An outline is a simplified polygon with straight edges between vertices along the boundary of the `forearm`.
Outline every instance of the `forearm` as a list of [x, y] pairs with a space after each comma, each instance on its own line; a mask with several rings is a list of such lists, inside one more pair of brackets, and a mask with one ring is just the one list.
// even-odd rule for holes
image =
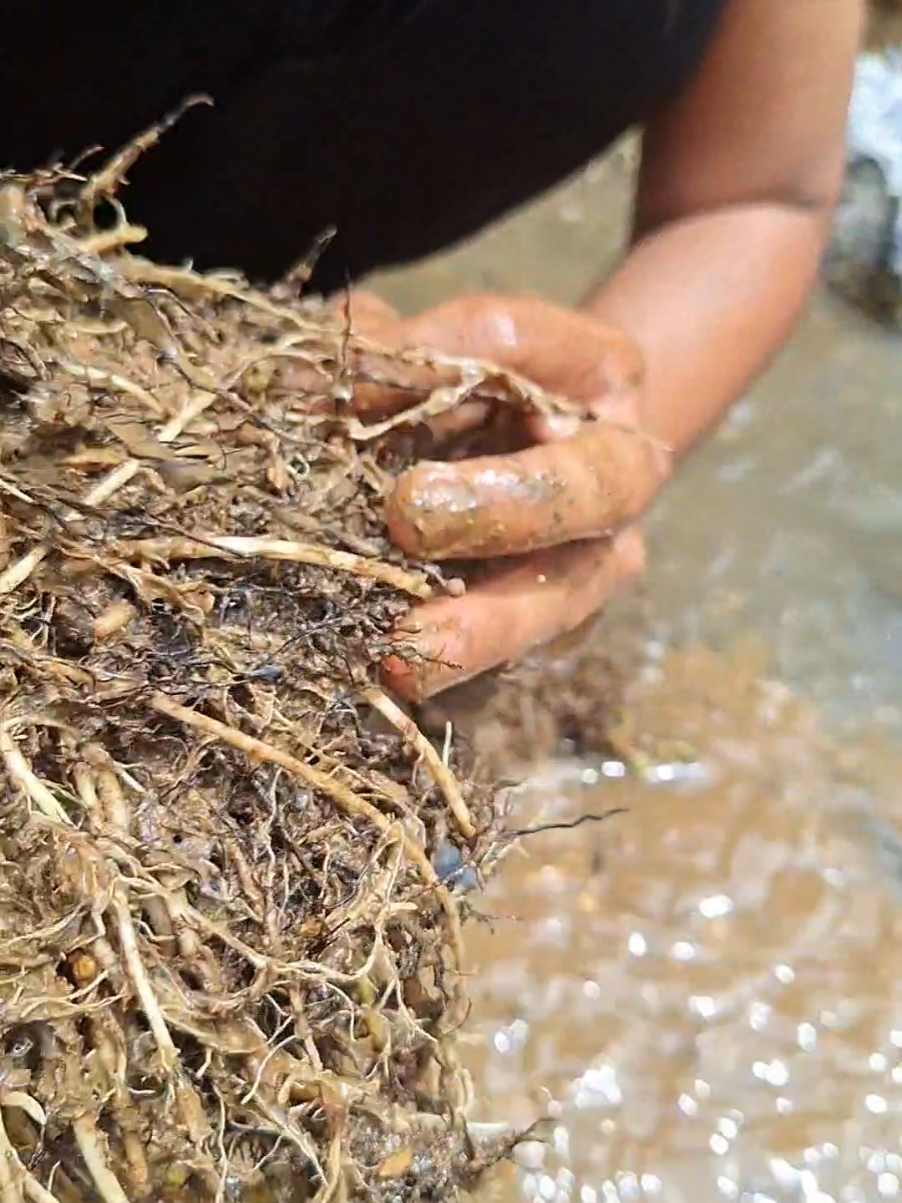
[[682, 455], [714, 425], [789, 338], [817, 273], [828, 219], [822, 214], [785, 206], [763, 204], [744, 206], [684, 219], [661, 228], [636, 244], [616, 271], [584, 301], [585, 310], [633, 335], [644, 350], [647, 371], [645, 419], [648, 431]]

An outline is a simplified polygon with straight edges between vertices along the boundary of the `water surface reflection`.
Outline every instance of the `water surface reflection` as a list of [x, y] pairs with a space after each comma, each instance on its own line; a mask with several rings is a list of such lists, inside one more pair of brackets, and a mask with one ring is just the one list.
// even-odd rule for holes
[[[838, 747], [784, 689], [756, 685], [756, 673], [701, 651], [672, 657], [659, 680], [638, 687], [633, 727], [693, 744], [712, 780], [679, 788], [614, 778], [576, 790], [545, 782], [522, 802], [524, 817], [564, 817], [626, 803], [631, 812], [607, 824], [533, 838], [506, 865], [483, 905], [503, 918], [469, 936], [479, 971], [470, 1056], [485, 1118], [527, 1123], [538, 1112], [552, 1117], [553, 1139], [514, 1180], [496, 1183], [497, 1201], [718, 1200], [878, 1201], [902, 1193], [902, 956], [898, 941], [902, 896], [902, 760], [865, 733], [872, 728], [896, 740], [902, 732], [902, 494], [899, 470], [902, 340], [824, 296], [817, 296], [793, 343], [665, 493], [650, 520], [650, 632], [663, 648], [699, 641], [725, 654], [737, 638], [763, 636], [774, 654], [773, 673], [809, 698], [834, 731], [862, 724], [854, 746]], [[376, 283], [407, 312], [463, 290], [539, 291], [550, 298], [572, 303], [620, 249], [632, 188], [632, 157], [615, 155], [468, 246]]]
[[538, 1113], [551, 1118], [550, 1144], [527, 1146], [520, 1171], [492, 1188], [498, 1200], [599, 1201], [656, 1199], [673, 1203], [725, 1199], [858, 1203], [902, 1194], [902, 969], [898, 760], [875, 744], [838, 749], [783, 687], [758, 684], [753, 673], [705, 651], [671, 656], [656, 682], [637, 687], [633, 708], [637, 729], [693, 748], [709, 779], [680, 785], [606, 777], [592, 787], [546, 775], [521, 801], [524, 820], [556, 821], [623, 805], [630, 812], [603, 824], [533, 836], [505, 864], [481, 908], [497, 916], [492, 926], [473, 930], [475, 1021], [467, 1051], [480, 1099], [480, 1117], [527, 1123]]

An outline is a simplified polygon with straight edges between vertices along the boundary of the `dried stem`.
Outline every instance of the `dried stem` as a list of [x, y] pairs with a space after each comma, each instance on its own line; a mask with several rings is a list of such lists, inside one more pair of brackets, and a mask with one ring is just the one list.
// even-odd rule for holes
[[66, 361], [60, 361], [59, 367], [77, 380], [81, 380], [96, 388], [105, 388], [125, 393], [140, 401], [156, 416], [162, 415], [163, 408], [154, 396], [146, 389], [118, 373], [109, 372], [102, 369]]
[[83, 254], [101, 256], [120, 250], [126, 246], [138, 244], [145, 241], [148, 235], [146, 227], [121, 222], [111, 229], [99, 231], [79, 239], [79, 249]]
[[200, 274], [188, 268], [176, 268], [160, 265], [138, 257], [131, 257], [116, 265], [125, 278], [136, 283], [154, 285], [166, 288], [192, 302], [208, 295], [244, 303], [250, 308], [281, 322], [287, 321], [309, 335], [322, 329], [310, 320], [302, 318], [297, 312], [276, 303], [235, 277], [221, 274]]
[[[393, 365], [401, 364], [414, 367], [452, 371], [461, 379], [462, 398], [479, 390], [480, 398], [509, 403], [513, 402], [542, 413], [582, 414], [583, 410], [569, 398], [548, 393], [527, 378], [483, 360], [415, 348], [390, 349], [363, 336], [356, 336], [352, 342], [355, 348], [380, 358]], [[427, 408], [426, 417], [437, 416], [427, 411], [430, 404], [437, 406], [437, 412], [445, 412], [458, 402], [441, 395], [433, 401], [432, 397], [426, 399], [421, 405]], [[373, 427], [364, 426], [351, 436], [364, 438]], [[403, 424], [404, 414], [394, 415], [394, 425]]]
[[89, 228], [93, 228], [93, 213], [99, 202], [113, 197], [126, 179], [127, 173], [140, 157], [157, 144], [163, 135], [177, 123], [188, 109], [203, 104], [208, 105], [213, 102], [206, 95], [195, 95], [187, 98], [173, 111], [130, 141], [108, 160], [101, 169], [89, 178], [79, 194], [76, 213], [80, 223]]
[[0, 596], [13, 592], [29, 578], [49, 552], [50, 548], [48, 544], [38, 544], [22, 557], [3, 572], [0, 576]]
[[457, 408], [473, 391], [482, 380], [484, 376], [478, 374], [466, 377], [462, 383], [434, 389], [425, 400], [378, 423], [367, 424], [350, 417], [345, 424], [349, 435], [358, 442], [368, 442], [383, 437], [396, 427], [420, 424]]

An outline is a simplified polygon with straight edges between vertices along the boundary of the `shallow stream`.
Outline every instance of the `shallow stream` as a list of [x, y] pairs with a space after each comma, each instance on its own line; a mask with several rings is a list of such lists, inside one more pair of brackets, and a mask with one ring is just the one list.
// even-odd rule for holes
[[[732, 416], [717, 438], [688, 464], [652, 517], [645, 672], [634, 688], [633, 711], [642, 728], [691, 746], [700, 767], [688, 782], [624, 780], [617, 764], [571, 764], [538, 780], [521, 801], [523, 816], [560, 819], [623, 805], [630, 811], [605, 824], [534, 837], [508, 861], [481, 906], [498, 920], [472, 933], [475, 1007], [467, 1053], [477, 1081], [481, 1118], [527, 1122], [538, 1113], [550, 1117], [551, 1146], [527, 1146], [523, 1164], [492, 1187], [496, 1200], [695, 1203], [724, 1199], [858, 1203], [902, 1196], [902, 458], [902, 340], [826, 297], [818, 297], [792, 345]], [[461, 289], [532, 289], [564, 301], [574, 300], [617, 251], [629, 192], [629, 155], [612, 158], [467, 248], [377, 282], [402, 307], [411, 311]]]

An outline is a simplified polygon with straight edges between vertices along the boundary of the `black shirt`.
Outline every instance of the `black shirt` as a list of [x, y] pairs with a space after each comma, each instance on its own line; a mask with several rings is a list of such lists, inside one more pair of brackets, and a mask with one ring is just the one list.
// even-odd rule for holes
[[80, 0], [0, 0], [0, 164], [26, 170], [59, 156], [70, 159], [94, 144], [113, 149], [196, 91], [209, 92], [215, 108], [194, 108], [133, 171], [126, 201], [130, 217], [151, 226], [153, 254], [170, 262], [190, 257], [201, 266], [238, 266], [255, 278], [278, 277], [330, 226], [338, 229], [314, 280], [326, 292], [376, 267], [408, 261], [453, 243], [566, 177], [670, 99], [697, 66], [725, 0]]

